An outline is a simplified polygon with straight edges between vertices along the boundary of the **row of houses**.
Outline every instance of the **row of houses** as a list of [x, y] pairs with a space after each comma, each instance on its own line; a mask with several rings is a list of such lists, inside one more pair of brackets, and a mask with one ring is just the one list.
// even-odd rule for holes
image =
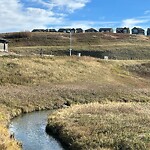
[[70, 32], [75, 33], [82, 33], [85, 31], [81, 28], [75, 28], [77, 29], [73, 28], [61, 28], [57, 31], [56, 29], [33, 29], [32, 32], [57, 32], [70, 33]]
[[[91, 32], [101, 32], [114, 33], [114, 32], [113, 28], [101, 28], [98, 30], [97, 30], [93, 28], [91, 28], [84, 30], [81, 28], [75, 28], [77, 29], [73, 28], [61, 28], [57, 31], [56, 29], [33, 29], [32, 32], [57, 32], [68, 33], [73, 32], [71, 33], [76, 33]], [[145, 30], [141, 28], [135, 27], [131, 29], [131, 34], [136, 34], [145, 35]], [[116, 28], [116, 33], [121, 33], [130, 34], [130, 28], [125, 27], [123, 28]], [[147, 28], [147, 35], [149, 35], [150, 37], [150, 28]]]

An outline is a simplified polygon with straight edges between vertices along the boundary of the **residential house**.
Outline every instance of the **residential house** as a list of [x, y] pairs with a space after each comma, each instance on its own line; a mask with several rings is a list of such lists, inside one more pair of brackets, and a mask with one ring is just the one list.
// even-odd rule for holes
[[66, 33], [66, 29], [65, 28], [61, 28], [57, 31], [60, 32]]
[[66, 33], [70, 33], [71, 32], [71, 28], [65, 28], [66, 32]]
[[66, 33], [71, 33], [69, 32], [74, 33], [75, 33], [75, 29], [73, 28], [66, 28]]
[[75, 29], [73, 28], [61, 28], [57, 31], [59, 32], [68, 33], [72, 32], [70, 33], [75, 33]]
[[145, 30], [141, 28], [134, 27], [132, 30], [132, 34], [136, 34], [145, 35]]
[[81, 28], [76, 28], [76, 33], [83, 33], [83, 29]]
[[111, 28], [101, 28], [100, 27], [99, 32], [106, 32], [113, 33], [113, 29]]
[[33, 29], [32, 32], [46, 32], [46, 30], [44, 29]]
[[147, 28], [147, 36], [150, 36], [150, 28]]
[[98, 32], [96, 29], [92, 28], [85, 30], [85, 32]]
[[8, 52], [8, 41], [6, 39], [2, 39], [1, 37], [0, 42], [0, 51]]
[[48, 32], [57, 32], [56, 29], [48, 29]]
[[126, 27], [122, 28], [116, 28], [116, 33], [126, 33], [124, 34], [130, 33], [130, 29]]
[[69, 31], [71, 31], [71, 33], [75, 33], [77, 31], [73, 28]]

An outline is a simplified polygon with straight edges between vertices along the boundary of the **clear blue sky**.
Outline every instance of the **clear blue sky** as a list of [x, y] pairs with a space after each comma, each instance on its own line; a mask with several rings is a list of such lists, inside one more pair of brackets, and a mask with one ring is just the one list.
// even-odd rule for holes
[[9, 2], [5, 0], [0, 0], [0, 7], [1, 5], [0, 14], [0, 18], [1, 22], [0, 27], [0, 32], [7, 32], [20, 31], [31, 30], [35, 28], [55, 28], [57, 29], [63, 27], [80, 27], [86, 29], [92, 27], [97, 29], [101, 27], [111, 27], [113, 28], [126, 26], [131, 28], [135, 26], [144, 28], [145, 29], [150, 27], [150, 0], [103, 0], [44, 0], [9, 0]]

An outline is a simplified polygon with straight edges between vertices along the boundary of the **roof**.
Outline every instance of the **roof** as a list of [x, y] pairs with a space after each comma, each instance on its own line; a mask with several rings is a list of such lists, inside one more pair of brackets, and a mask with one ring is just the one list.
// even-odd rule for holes
[[127, 27], [118, 27], [120, 28], [115, 28], [118, 29], [130, 29]]
[[99, 32], [109, 32], [107, 31], [112, 32], [113, 32], [113, 28], [101, 28], [100, 27]]
[[135, 26], [132, 30], [136, 29], [140, 31], [144, 31], [144, 29], [136, 27]]
[[48, 32], [57, 32], [56, 29], [47, 29]]
[[61, 28], [57, 31], [60, 32], [67, 32], [65, 31], [70, 30], [70, 28]]
[[0, 39], [0, 43], [8, 43], [8, 40], [1, 38]]
[[113, 28], [101, 28], [99, 29], [106, 30], [111, 30]]
[[92, 31], [99, 32], [97, 30], [93, 28], [90, 28], [84, 31]]
[[44, 29], [33, 29], [32, 32], [43, 32], [47, 30]]
[[76, 30], [84, 30], [81, 28], [76, 28]]

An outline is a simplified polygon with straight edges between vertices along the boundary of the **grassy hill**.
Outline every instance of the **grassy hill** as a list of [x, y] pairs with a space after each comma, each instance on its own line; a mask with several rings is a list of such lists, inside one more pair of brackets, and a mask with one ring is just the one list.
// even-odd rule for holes
[[[116, 59], [149, 59], [150, 57], [150, 38], [142, 35], [121, 34], [115, 33], [76, 33], [72, 34], [72, 44], [73, 54], [76, 55], [80, 52], [84, 56], [90, 56], [99, 58], [103, 58], [105, 56], [109, 56], [109, 58]], [[10, 41], [9, 46], [10, 44], [10, 50], [17, 53], [22, 54], [30, 55], [31, 54], [39, 54], [41, 49], [43, 49], [44, 54], [51, 54], [60, 56], [64, 56], [69, 55], [70, 41], [70, 34], [64, 33], [45, 33], [47, 32], [41, 33], [40, 32], [34, 33], [30, 32], [25, 34], [21, 33], [11, 33], [3, 34], [0, 36], [6, 38]]]
[[[10, 119], [22, 113], [25, 113], [37, 110], [63, 108], [64, 105], [68, 105], [92, 103], [96, 102], [100, 103], [100, 108], [104, 103], [108, 103], [112, 106], [112, 110], [120, 104], [128, 110], [128, 104], [132, 107], [131, 103], [135, 103], [139, 109], [144, 110], [147, 103], [146, 111], [149, 106], [150, 98], [150, 52], [149, 37], [132, 35], [116, 34], [94, 33], [73, 34], [72, 37], [73, 54], [75, 55], [80, 52], [82, 53], [82, 57], [73, 56], [68, 58], [69, 40], [69, 34], [59, 33], [28, 33], [19, 37], [13, 35], [17, 33], [7, 33], [0, 36], [6, 38], [10, 41], [9, 46], [9, 50], [21, 55], [9, 55], [0, 57], [0, 106], [0, 149], [19, 149], [18, 142], [11, 138], [8, 132], [7, 127]], [[43, 56], [41, 57], [38, 55], [42, 47], [44, 54], [51, 54], [58, 55], [58, 57]], [[113, 58], [113, 60], [103, 60], [98, 58], [103, 58], [107, 54], [109, 58]], [[135, 114], [127, 114], [131, 117], [137, 113], [133, 110]], [[145, 123], [145, 129], [149, 128]], [[146, 146], [150, 143], [145, 142]], [[117, 59], [125, 59], [123, 60], [115, 60]], [[91, 115], [93, 117], [92, 112]]]
[[0, 132], [1, 136], [0, 143], [0, 148], [5, 149], [17, 149], [16, 140], [14, 143], [14, 139], [9, 139], [9, 134], [6, 127], [8, 123], [11, 118], [17, 116], [22, 113], [30, 112], [36, 110], [51, 109], [55, 109], [62, 108], [66, 104], [72, 105], [77, 104], [81, 104], [97, 102], [101, 103], [114, 102], [120, 103], [135, 102], [150, 103], [150, 72], [149, 68], [150, 60], [111, 60], [107, 61], [89, 57], [51, 57], [24, 56], [20, 57], [16, 56], [4, 56], [0, 58], [0, 85], [1, 83], [0, 89], [1, 93], [0, 98], [0, 126], [1, 124]]

